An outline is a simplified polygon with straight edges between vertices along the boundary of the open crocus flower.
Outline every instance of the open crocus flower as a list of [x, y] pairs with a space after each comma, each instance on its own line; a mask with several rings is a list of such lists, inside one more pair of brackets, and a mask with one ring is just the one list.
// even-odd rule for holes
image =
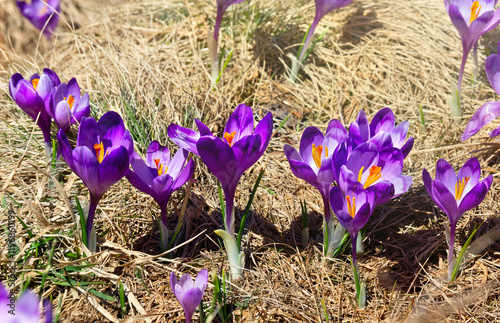
[[16, 300], [12, 289], [9, 293], [0, 281], [0, 313], [2, 316], [2, 323], [36, 323], [41, 322], [48, 323], [52, 323], [52, 309], [49, 301], [43, 301], [43, 310], [41, 307], [39, 298], [32, 292], [26, 291]]
[[161, 211], [162, 239], [162, 244], [163, 250], [167, 250], [168, 246], [167, 215], [167, 205], [172, 193], [181, 187], [192, 177], [194, 170], [194, 160], [187, 161], [188, 151], [180, 148], [172, 159], [168, 148], [160, 145], [157, 141], [152, 141], [148, 147], [145, 161], [135, 152], [131, 159], [131, 165], [133, 170], [128, 169], [126, 176], [130, 183], [139, 190], [153, 197], [159, 205]]
[[331, 243], [334, 236], [333, 232], [334, 228], [328, 196], [330, 188], [334, 180], [332, 169], [332, 157], [339, 144], [347, 140], [347, 132], [339, 120], [334, 119], [329, 122], [325, 136], [317, 127], [309, 127], [304, 130], [300, 143], [299, 153], [296, 149], [289, 145], [284, 145], [284, 151], [294, 175], [304, 180], [315, 187], [320, 193], [322, 197], [324, 206], [324, 217], [325, 221], [324, 230], [325, 238], [328, 237], [325, 242], [324, 251], [327, 255], [331, 254], [335, 250], [336, 246]]
[[481, 35], [495, 28], [500, 22], [500, 11], [495, 8], [496, 0], [444, 0], [444, 4], [453, 24], [458, 30], [461, 40], [463, 48], [463, 53], [457, 86], [459, 95], [465, 66], [469, 52], [473, 47], [477, 45], [478, 40]]
[[21, 12], [21, 14], [25, 17], [37, 28], [42, 31], [49, 40], [58, 23], [59, 19], [60, 7], [59, 0], [31, 0], [31, 4], [23, 1], [16, 1], [16, 3]]
[[24, 79], [22, 75], [16, 72], [11, 78], [9, 82], [9, 89], [11, 97], [18, 106], [34, 120], [38, 120], [37, 124], [42, 131], [44, 137], [46, 152], [50, 157], [51, 143], [50, 134], [51, 118], [46, 111], [44, 101], [54, 88], [60, 84], [59, 77], [52, 70], [45, 68], [42, 75], [37, 74], [33, 74], [29, 81]]
[[[486, 103], [477, 110], [471, 118], [468, 123], [461, 138], [462, 142], [468, 139], [478, 132], [484, 126], [500, 116], [500, 101], [492, 101]], [[487, 57], [485, 65], [486, 74], [490, 83], [490, 84], [497, 94], [500, 95], [500, 55], [496, 54], [493, 54]], [[490, 132], [489, 136], [494, 137], [500, 135], [500, 126]], [[500, 53], [500, 42], [498, 45], [498, 53]]]
[[359, 232], [367, 223], [375, 207], [375, 191], [365, 189], [360, 185], [351, 185], [344, 194], [339, 187], [333, 187], [331, 188], [329, 197], [332, 208], [342, 226], [347, 230], [351, 238], [353, 263], [356, 264], [356, 246], [357, 236]]
[[128, 130], [126, 130], [122, 119], [118, 113], [111, 111], [105, 114], [97, 121], [93, 118], [83, 118], [80, 124], [77, 138], [76, 147], [72, 149], [67, 137], [61, 129], [58, 133], [58, 140], [61, 151], [65, 161], [73, 172], [80, 177], [89, 190], [90, 194], [90, 200], [89, 211], [86, 224], [86, 232], [88, 239], [88, 246], [91, 251], [95, 251], [95, 242], [91, 236], [91, 232], [93, 228], [93, 221], [97, 204], [107, 190], [124, 176], [129, 168], [129, 158], [133, 153], [133, 140]]
[[168, 128], [168, 136], [180, 147], [199, 155], [208, 168], [219, 180], [225, 195], [226, 202], [224, 220], [225, 233], [217, 229], [216, 234], [222, 235], [227, 250], [233, 278], [237, 280], [241, 273], [242, 257], [237, 246], [234, 237], [235, 228], [234, 223], [234, 198], [238, 182], [243, 173], [255, 163], [262, 156], [268, 145], [272, 134], [273, 119], [271, 112], [267, 113], [254, 129], [253, 113], [251, 107], [240, 104], [230, 116], [225, 127], [222, 139], [214, 136], [205, 124], [198, 120], [195, 120], [200, 133], [172, 124]]
[[356, 288], [358, 303], [359, 308], [365, 308], [365, 300], [366, 296], [364, 283], [360, 283], [359, 269], [357, 265], [357, 239], [359, 232], [367, 223], [375, 207], [375, 191], [371, 189], [365, 189], [360, 185], [351, 185], [344, 193], [339, 187], [332, 187], [330, 193], [330, 202], [339, 222], [348, 232], [351, 238], [352, 252], [352, 262], [354, 270], [354, 276], [356, 284]]
[[381, 150], [394, 147], [400, 149], [404, 158], [408, 155], [413, 146], [414, 138], [410, 136], [407, 141], [407, 135], [409, 127], [409, 121], [404, 121], [396, 126], [394, 113], [390, 108], [386, 107], [378, 111], [369, 125], [365, 112], [362, 109], [358, 114], [356, 121], [351, 123], [349, 130], [349, 134], [352, 139], [352, 142], [358, 145], [364, 142], [369, 142], [374, 144]]
[[354, 0], [315, 0], [316, 11], [314, 19], [309, 29], [303, 45], [300, 50], [297, 61], [292, 64], [291, 78], [294, 82], [305, 58], [307, 52], [312, 41], [312, 37], [319, 22], [324, 16], [335, 9], [343, 7], [351, 4]]
[[406, 175], [402, 175], [404, 158], [400, 150], [396, 148], [390, 148], [380, 151], [376, 145], [372, 143], [362, 143], [347, 154], [347, 144], [342, 144], [336, 152], [334, 158], [333, 167], [334, 173], [340, 189], [344, 192], [353, 184], [358, 183], [365, 189], [373, 189], [376, 194], [376, 204], [382, 204], [393, 198], [397, 197], [408, 191], [413, 182], [411, 176]]
[[86, 92], [81, 98], [80, 93], [80, 88], [75, 78], [73, 78], [66, 84], [64, 83], [59, 85], [51, 94], [47, 96], [45, 105], [49, 116], [53, 118], [60, 129], [67, 133], [70, 129], [71, 124], [79, 123], [83, 117], [87, 117], [90, 115], [89, 96]]
[[435, 178], [433, 181], [427, 169], [423, 169], [422, 173], [424, 184], [429, 194], [438, 207], [446, 213], [450, 221], [450, 231], [448, 260], [449, 264], [449, 277], [450, 279], [454, 264], [453, 250], [456, 226], [459, 219], [465, 212], [476, 207], [481, 203], [488, 191], [492, 183], [493, 177], [491, 175], [480, 181], [481, 170], [479, 162], [476, 157], [471, 157], [456, 174], [451, 165], [445, 159], [438, 159], [436, 166]]
[[170, 282], [172, 291], [184, 310], [186, 323], [190, 323], [195, 310], [202, 300], [208, 281], [208, 270], [204, 268], [200, 270], [194, 282], [191, 276], [187, 273], [184, 274], [179, 281], [178, 281], [174, 272], [172, 271], [170, 275]]

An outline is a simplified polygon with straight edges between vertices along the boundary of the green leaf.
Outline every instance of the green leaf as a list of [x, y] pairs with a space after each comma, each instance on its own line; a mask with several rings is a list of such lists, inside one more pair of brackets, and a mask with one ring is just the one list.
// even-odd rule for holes
[[241, 250], [241, 241], [245, 224], [250, 208], [256, 193], [258, 187], [263, 176], [265, 170], [262, 170], [259, 175], [255, 183], [249, 199], [246, 206], [245, 210], [240, 223], [237, 241], [238, 250]]
[[473, 237], [479, 229], [484, 223], [484, 222], [477, 226], [476, 226], [467, 240], [461, 250], [455, 262], [455, 263], [450, 280], [450, 281], [454, 281], [456, 278], [458, 274], [460, 267], [461, 266], [464, 259], [465, 253], [472, 240]]

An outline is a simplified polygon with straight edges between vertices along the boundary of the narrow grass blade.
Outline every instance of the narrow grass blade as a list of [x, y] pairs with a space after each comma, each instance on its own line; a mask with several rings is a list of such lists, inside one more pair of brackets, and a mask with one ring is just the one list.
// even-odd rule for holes
[[244, 212], [243, 216], [241, 220], [238, 234], [237, 243], [238, 249], [241, 250], [241, 241], [245, 224], [251, 205], [255, 196], [256, 192], [264, 173], [264, 170], [262, 170], [259, 175], [256, 181], [245, 209]]
[[482, 222], [480, 225], [476, 226], [465, 243], [460, 252], [455, 262], [450, 281], [454, 281], [456, 278], [458, 274], [460, 268], [464, 259], [465, 254], [468, 247], [472, 241], [473, 238], [476, 233], [483, 224]]

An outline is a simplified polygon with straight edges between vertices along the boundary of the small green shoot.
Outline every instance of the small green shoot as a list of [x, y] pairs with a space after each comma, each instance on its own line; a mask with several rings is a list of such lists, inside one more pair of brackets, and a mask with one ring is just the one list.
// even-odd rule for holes
[[77, 209], [79, 214], [81, 230], [83, 243], [88, 246], [87, 241], [86, 222], [85, 216], [79, 200], [76, 195], [75, 198]]
[[461, 250], [455, 262], [451, 277], [450, 276], [450, 281], [454, 281], [456, 278], [465, 256], [466, 251], [472, 240], [474, 236], [477, 232], [484, 222], [479, 225], [475, 227], [467, 240]]
[[263, 176], [264, 172], [264, 170], [262, 170], [259, 175], [255, 183], [252, 191], [243, 214], [240, 224], [239, 229], [237, 240], [237, 245], [239, 250], [241, 250], [241, 241], [245, 224], [247, 217], [258, 187]]

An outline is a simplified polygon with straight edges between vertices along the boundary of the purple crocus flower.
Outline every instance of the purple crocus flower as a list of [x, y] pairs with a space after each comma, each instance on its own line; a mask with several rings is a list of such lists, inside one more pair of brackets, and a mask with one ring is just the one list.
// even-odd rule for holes
[[495, 28], [500, 22], [500, 11], [495, 8], [497, 0], [444, 0], [444, 4], [453, 24], [458, 30], [461, 40], [463, 48], [463, 53], [457, 86], [459, 95], [465, 66], [469, 52], [473, 47], [477, 45], [478, 40], [481, 35]]
[[[500, 101], [492, 101], [486, 103], [477, 110], [471, 118], [468, 123], [461, 138], [462, 142], [468, 139], [478, 132], [481, 128], [492, 121], [500, 115]], [[500, 95], [500, 55], [496, 54], [488, 56], [485, 63], [486, 74], [490, 83], [490, 84], [497, 94]], [[494, 137], [500, 135], [500, 126], [490, 132], [489, 136]], [[500, 42], [498, 45], [498, 53], [500, 53]]]
[[362, 109], [358, 114], [356, 121], [351, 123], [349, 130], [349, 135], [356, 146], [364, 142], [369, 142], [374, 144], [381, 150], [394, 147], [400, 149], [404, 158], [408, 155], [413, 146], [414, 138], [410, 136], [407, 141], [407, 135], [409, 127], [409, 121], [403, 121], [395, 127], [395, 117], [393, 111], [387, 107], [378, 111], [369, 125], [365, 112]]
[[371, 189], [365, 189], [360, 185], [352, 185], [343, 193], [339, 187], [331, 187], [329, 199], [333, 210], [336, 215], [339, 222], [348, 232], [351, 238], [352, 246], [352, 253], [353, 263], [355, 266], [357, 261], [356, 250], [356, 242], [359, 231], [366, 225], [375, 207], [375, 190]]
[[[300, 142], [299, 153], [296, 149], [289, 145], [284, 145], [284, 151], [294, 175], [304, 180], [314, 186], [320, 193], [323, 200], [325, 224], [324, 231], [328, 236], [329, 240], [333, 237], [333, 222], [331, 218], [331, 210], [328, 196], [330, 188], [334, 180], [332, 169], [332, 157], [339, 144], [347, 140], [347, 131], [339, 120], [333, 118], [328, 125], [325, 136], [318, 128], [312, 126], [305, 129]], [[329, 254], [334, 251], [330, 245], [330, 241], [326, 241], [324, 248], [325, 254]]]
[[[172, 193], [181, 187], [193, 176], [194, 168], [194, 160], [187, 161], [188, 151], [181, 148], [177, 152], [172, 159], [168, 148], [160, 145], [157, 141], [152, 141], [148, 147], [146, 154], [146, 162], [135, 152], [131, 159], [131, 165], [133, 170], [128, 169], [126, 176], [130, 183], [139, 190], [150, 195], [155, 199], [159, 206], [161, 211], [161, 220], [165, 228], [167, 227], [167, 205]], [[164, 250], [167, 250], [168, 244], [168, 237], [162, 237], [162, 245]]]
[[50, 153], [51, 142], [50, 135], [51, 118], [46, 111], [44, 101], [54, 88], [60, 84], [59, 77], [52, 70], [45, 68], [42, 75], [37, 74], [33, 74], [29, 81], [24, 79], [22, 75], [16, 72], [11, 78], [9, 82], [9, 89], [11, 97], [17, 105], [35, 121], [38, 119], [37, 124], [42, 131], [44, 138], [46, 148], [46, 152]]
[[200, 133], [172, 124], [168, 127], [168, 136], [180, 147], [199, 155], [208, 168], [219, 180], [226, 198], [226, 207], [225, 228], [228, 233], [234, 234], [234, 197], [237, 185], [242, 174], [249, 168], [262, 156], [268, 145], [271, 137], [273, 120], [270, 112], [254, 127], [252, 108], [241, 103], [230, 116], [225, 126], [223, 139], [215, 137], [205, 124], [198, 120], [195, 120]]
[[191, 276], [187, 273], [184, 274], [179, 281], [178, 281], [174, 272], [172, 271], [170, 275], [170, 282], [173, 293], [183, 308], [185, 313], [185, 322], [190, 323], [195, 310], [202, 300], [208, 281], [208, 270], [204, 268], [200, 270], [194, 282]]
[[436, 175], [433, 181], [428, 171], [425, 168], [422, 173], [424, 184], [428, 192], [438, 207], [446, 213], [450, 221], [449, 254], [448, 253], [449, 271], [450, 280], [454, 264], [453, 250], [456, 226], [459, 219], [465, 212], [476, 207], [481, 203], [488, 191], [492, 183], [493, 177], [491, 175], [480, 181], [481, 170], [479, 162], [477, 158], [471, 157], [456, 174], [451, 165], [445, 159], [438, 159], [436, 166]]
[[49, 116], [53, 118], [60, 129], [61, 129], [66, 133], [70, 130], [71, 124], [79, 123], [83, 117], [87, 117], [90, 115], [89, 96], [87, 92], [82, 96], [80, 96], [80, 88], [75, 78], [73, 78], [66, 84], [64, 83], [59, 85], [46, 99], [46, 109]]
[[43, 301], [43, 310], [40, 306], [40, 300], [33, 292], [25, 291], [16, 302], [15, 295], [11, 289], [10, 293], [0, 281], [0, 312], [2, 316], [2, 322], [7, 323], [34, 323], [39, 322], [43, 314], [43, 323], [52, 323], [52, 309], [49, 301]]
[[192, 152], [200, 157], [207, 167], [218, 179], [223, 189], [226, 201], [224, 220], [225, 230], [214, 231], [224, 239], [233, 278], [238, 280], [242, 270], [245, 253], [241, 253], [234, 237], [235, 230], [234, 221], [234, 198], [238, 182], [243, 173], [255, 163], [262, 156], [268, 145], [272, 134], [273, 119], [271, 112], [267, 113], [254, 129], [253, 113], [251, 107], [240, 104], [230, 116], [224, 130], [223, 139], [214, 136], [207, 126], [199, 120], [195, 120], [200, 133], [172, 124], [168, 128], [168, 136], [180, 147]]
[[[80, 177], [89, 190], [90, 194], [90, 203], [86, 226], [88, 241], [91, 241], [90, 236], [93, 226], [93, 222], [96, 206], [104, 194], [110, 187], [124, 176], [129, 168], [129, 159], [133, 152], [133, 139], [128, 130], [126, 130], [122, 119], [119, 114], [113, 111], [106, 112], [97, 122], [94, 118], [83, 118], [80, 124], [77, 139], [76, 146], [73, 150], [67, 138], [61, 129], [58, 133], [58, 140], [62, 155], [70, 168], [74, 173]], [[89, 248], [94, 251], [95, 246], [89, 244]]]
[[402, 152], [396, 148], [388, 148], [381, 151], [374, 143], [362, 143], [347, 154], [348, 147], [344, 142], [335, 153], [334, 157], [333, 168], [334, 175], [342, 192], [346, 192], [349, 187], [355, 183], [359, 183], [364, 189], [372, 188], [376, 193], [376, 205], [383, 204], [391, 199], [399, 196], [408, 191], [413, 182], [411, 176], [406, 175], [402, 175], [404, 158]]
[[240, 3], [241, 2], [245, 0], [217, 0], [217, 13], [214, 31], [214, 38], [217, 43], [218, 39], [219, 31], [222, 19], [225, 12], [228, 8], [229, 6]]
[[316, 10], [315, 16], [313, 21], [309, 29], [303, 45], [302, 46], [299, 53], [298, 60], [292, 64], [291, 78], [294, 82], [305, 58], [307, 52], [312, 41], [312, 37], [319, 21], [327, 14], [335, 9], [343, 7], [351, 4], [354, 0], [315, 0]]
[[21, 12], [21, 14], [25, 17], [37, 28], [42, 31], [45, 36], [50, 39], [52, 34], [56, 27], [58, 23], [59, 19], [60, 7], [59, 0], [33, 0], [29, 3], [22, 1], [16, 1], [16, 3]]

